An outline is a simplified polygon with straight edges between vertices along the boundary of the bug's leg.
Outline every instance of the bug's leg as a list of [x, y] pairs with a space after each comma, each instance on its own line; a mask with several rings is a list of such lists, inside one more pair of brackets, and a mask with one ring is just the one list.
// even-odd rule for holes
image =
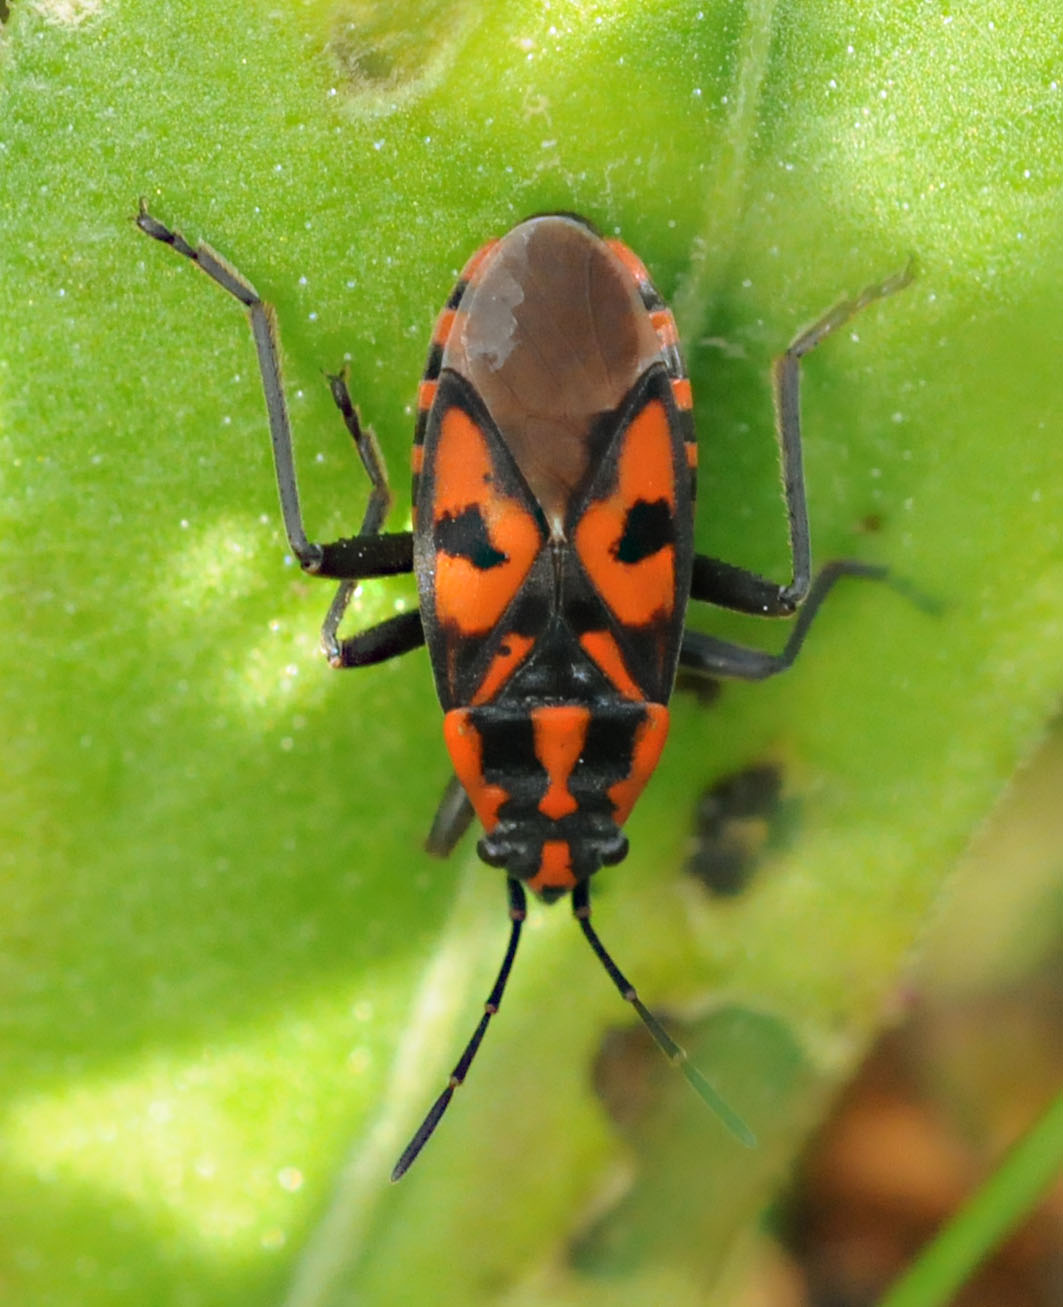
[[[803, 468], [799, 403], [800, 361], [823, 340], [868, 305], [907, 286], [914, 276], [914, 261], [910, 261], [903, 271], [865, 288], [857, 297], [839, 302], [812, 325], [799, 333], [773, 364], [773, 390], [777, 439], [780, 450], [782, 484], [787, 513], [793, 576], [783, 587], [744, 569], [706, 556], [695, 556], [691, 597], [755, 615], [788, 616], [795, 612], [811, 592], [811, 547]], [[876, 574], [860, 571], [860, 564], [845, 565], [852, 575]]]
[[336, 630], [355, 584], [345, 582], [341, 586], [326, 618], [322, 631], [322, 646], [332, 667], [341, 668], [369, 665], [387, 660], [423, 646], [425, 638], [419, 610], [415, 609], [399, 614], [342, 640], [337, 637]]
[[379, 535], [392, 502], [385, 463], [373, 428], [363, 428], [358, 414], [351, 399], [347, 382], [348, 372], [345, 366], [338, 374], [326, 374], [332, 397], [344, 420], [372, 487], [370, 498], [359, 532], [360, 536]]
[[587, 941], [622, 997], [631, 1004], [657, 1044], [672, 1065], [679, 1069], [700, 1098], [710, 1107], [738, 1140], [748, 1147], [756, 1146], [756, 1137], [747, 1125], [688, 1059], [688, 1054], [669, 1034], [662, 1024], [643, 1004], [635, 989], [621, 972], [599, 938], [590, 921], [589, 884], [582, 880], [572, 892], [573, 912]]
[[425, 850], [436, 857], [448, 857], [474, 820], [475, 813], [464, 789], [457, 777], [452, 775], [442, 795], [428, 835], [425, 842]]
[[[337, 668], [368, 665], [388, 659], [424, 645], [424, 634], [418, 610], [402, 613], [354, 636], [339, 640], [338, 629], [360, 578], [341, 581], [322, 626], [321, 643], [331, 665]], [[331, 395], [344, 420], [372, 487], [371, 493], [357, 539], [362, 540], [379, 536], [392, 501], [384, 460], [375, 434], [370, 427], [364, 429], [350, 396], [346, 366], [340, 373], [327, 375]]]
[[823, 601], [841, 577], [852, 576], [878, 580], [888, 579], [888, 568], [850, 560], [837, 560], [826, 565], [817, 575], [800, 610], [785, 646], [779, 653], [772, 653], [726, 641], [698, 632], [684, 631], [679, 660], [681, 666], [711, 677], [721, 676], [751, 680], [763, 680], [783, 671], [791, 666]]
[[[206, 243], [193, 248], [181, 235], [150, 216], [142, 200], [135, 223], [147, 236], [166, 244], [201, 268], [213, 280], [245, 307], [252, 327], [269, 422], [276, 475], [285, 529], [292, 552], [307, 573], [349, 581], [412, 571], [412, 535], [408, 532], [386, 534], [374, 533], [323, 544], [309, 541], [303, 524], [296, 479], [289, 418], [281, 380], [278, 339], [273, 308], [262, 301], [252, 284]], [[367, 516], [379, 511], [380, 492], [376, 478]], [[374, 459], [371, 444], [361, 443], [358, 449], [367, 468]], [[376, 450], [376, 470], [383, 481], [385, 502], [387, 494], [382, 462]]]
[[392, 1181], [398, 1181], [413, 1163], [437, 1126], [452, 1099], [454, 1092], [463, 1082], [482, 1041], [491, 1018], [498, 1011], [515, 957], [526, 912], [526, 898], [520, 882], [510, 877], [507, 882], [511, 928], [507, 948], [493, 987], [484, 1006], [483, 1015], [450, 1076], [446, 1087], [436, 1100], [393, 1169], [391, 1176]]

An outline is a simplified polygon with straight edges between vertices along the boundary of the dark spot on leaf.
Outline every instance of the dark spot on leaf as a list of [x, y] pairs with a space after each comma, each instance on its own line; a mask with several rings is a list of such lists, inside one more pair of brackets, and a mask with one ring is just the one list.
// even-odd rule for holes
[[328, 47], [337, 80], [337, 89], [347, 97], [348, 106], [361, 116], [375, 117], [392, 115], [402, 104], [424, 94], [437, 84], [463, 47], [475, 13], [455, 6], [452, 0], [422, 0], [397, 6], [393, 0], [337, 0], [331, 11], [332, 20]]
[[782, 771], [776, 764], [753, 765], [722, 779], [704, 790], [698, 800], [695, 812], [693, 849], [685, 865], [686, 872], [700, 881], [712, 895], [732, 898], [748, 886], [760, 855], [778, 838], [782, 815]]

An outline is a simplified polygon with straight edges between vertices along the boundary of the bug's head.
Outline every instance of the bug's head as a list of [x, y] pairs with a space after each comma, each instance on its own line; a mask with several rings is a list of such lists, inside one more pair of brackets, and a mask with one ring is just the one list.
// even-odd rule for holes
[[478, 855], [489, 865], [503, 868], [513, 877], [523, 882], [545, 901], [550, 902], [571, 891], [601, 867], [621, 862], [628, 853], [628, 840], [613, 822], [604, 817], [589, 820], [549, 823], [558, 829], [542, 832], [543, 823], [527, 824], [512, 820], [502, 820], [478, 842]]
[[451, 709], [444, 718], [444, 735], [457, 778], [485, 831], [477, 849], [484, 862], [503, 869], [547, 901], [586, 883], [600, 867], [621, 862], [629, 849], [622, 830], [634, 803], [655, 765], [667, 733], [668, 710], [662, 705], [631, 701], [604, 704], [571, 701], [541, 703], [501, 702]]

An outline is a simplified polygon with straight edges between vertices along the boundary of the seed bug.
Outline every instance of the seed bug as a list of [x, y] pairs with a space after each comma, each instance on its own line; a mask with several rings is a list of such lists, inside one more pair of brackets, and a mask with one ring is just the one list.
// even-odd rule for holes
[[[910, 268], [840, 303], [796, 337], [774, 363], [773, 382], [793, 575], [785, 585], [694, 550], [694, 509], [697, 457], [690, 388], [674, 318], [631, 249], [571, 213], [536, 215], [481, 248], [470, 258], [436, 322], [418, 397], [413, 449], [413, 531], [383, 532], [392, 497], [380, 448], [353, 406], [345, 374], [328, 376], [329, 387], [372, 485], [359, 534], [321, 545], [308, 539], [300, 508], [274, 315], [247, 279], [207, 245], [192, 246], [140, 206], [139, 229], [195, 263], [246, 309], [250, 319], [263, 385], [284, 525], [292, 552], [306, 573], [340, 582], [322, 628], [322, 646], [333, 667], [366, 666], [427, 645], [443, 714], [443, 733], [454, 771], [426, 841], [430, 853], [448, 855], [476, 816], [482, 824], [479, 857], [505, 871], [511, 927], [505, 954], [478, 1025], [440, 1094], [393, 1169], [397, 1180], [418, 1156], [463, 1081], [506, 989], [526, 913], [525, 885], [546, 903], [570, 893], [575, 917], [595, 956], [666, 1055], [743, 1143], [754, 1137], [643, 1003], [604, 947], [590, 921], [589, 877], [627, 855], [622, 827], [661, 755], [677, 665], [710, 676], [762, 680], [790, 667], [825, 596], [843, 576], [883, 579], [886, 569], [852, 560], [831, 561], [813, 578], [802, 460], [798, 394], [800, 359], [863, 307], [907, 285]], [[688, 599], [764, 617], [796, 617], [782, 652], [769, 653], [684, 629]], [[357, 584], [369, 578], [414, 572], [421, 606], [342, 639], [338, 628]]]

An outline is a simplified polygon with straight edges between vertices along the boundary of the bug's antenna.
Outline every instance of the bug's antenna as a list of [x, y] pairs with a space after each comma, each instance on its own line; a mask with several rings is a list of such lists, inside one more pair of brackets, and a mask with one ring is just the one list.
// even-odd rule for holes
[[510, 877], [507, 882], [511, 928], [508, 945], [493, 987], [484, 1005], [484, 1011], [477, 1027], [450, 1075], [447, 1085], [437, 1099], [393, 1168], [390, 1179], [397, 1182], [411, 1166], [434, 1131], [446, 1110], [457, 1087], [462, 1084], [482, 1041], [491, 1018], [498, 1010], [515, 957], [526, 912], [526, 898], [520, 882]]
[[713, 1110], [732, 1134], [746, 1147], [755, 1147], [757, 1143], [756, 1135], [689, 1060], [686, 1050], [676, 1043], [661, 1024], [639, 999], [636, 991], [620, 971], [600, 940], [590, 921], [589, 885], [587, 881], [581, 881], [572, 892], [573, 912], [593, 951], [609, 975], [621, 996], [633, 1006], [652, 1036], [671, 1064], [679, 1069], [700, 1098]]

